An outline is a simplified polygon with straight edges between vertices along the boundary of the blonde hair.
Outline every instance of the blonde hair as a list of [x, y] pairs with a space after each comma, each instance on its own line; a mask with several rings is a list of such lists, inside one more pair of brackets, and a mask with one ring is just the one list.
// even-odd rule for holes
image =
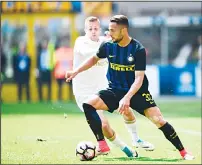
[[93, 16], [89, 16], [91, 17], [87, 17], [85, 20], [85, 28], [89, 22], [96, 22], [97, 21], [100, 25], [100, 21], [97, 17]]

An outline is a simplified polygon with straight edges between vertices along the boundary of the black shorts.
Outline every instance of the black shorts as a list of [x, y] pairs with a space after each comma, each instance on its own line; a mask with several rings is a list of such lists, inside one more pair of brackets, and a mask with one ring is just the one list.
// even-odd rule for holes
[[[155, 101], [152, 98], [152, 96], [149, 91], [147, 91], [143, 93], [136, 93], [131, 99], [130, 103], [130, 107], [135, 110], [139, 113], [143, 115], [144, 115], [144, 110], [151, 107], [155, 107], [156, 105]], [[112, 113], [113, 113], [114, 110], [118, 109], [119, 105], [119, 101], [124, 97], [127, 92], [118, 90], [111, 89], [107, 89], [105, 90], [100, 90], [98, 94], [101, 99], [102, 99], [109, 109], [108, 111]]]

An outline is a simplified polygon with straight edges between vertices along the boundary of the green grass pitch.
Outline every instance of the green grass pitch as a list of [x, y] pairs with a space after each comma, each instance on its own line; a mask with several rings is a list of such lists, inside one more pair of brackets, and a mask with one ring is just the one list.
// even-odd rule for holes
[[[198, 99], [194, 101], [181, 101], [157, 102], [165, 118], [174, 126], [184, 145], [190, 151], [196, 156], [195, 160], [189, 161], [182, 160], [178, 152], [172, 145], [172, 144], [165, 139], [163, 134], [148, 120], [144, 117], [136, 113], [138, 124], [138, 130], [140, 138], [147, 140], [155, 145], [155, 150], [151, 152], [140, 149], [137, 150], [140, 156], [140, 157], [136, 159], [128, 158], [116, 147], [109, 143], [112, 152], [106, 156], [100, 156], [91, 161], [81, 162], [75, 155], [75, 148], [79, 141], [87, 140], [96, 143], [96, 141], [85, 120], [84, 114], [80, 112], [76, 104], [71, 102], [65, 103], [48, 103], [16, 104], [1, 104], [1, 163], [4, 164], [82, 164], [162, 164], [201, 164], [201, 103]], [[131, 146], [131, 139], [125, 127], [121, 116], [116, 113], [112, 114], [105, 112], [112, 126], [120, 137], [124, 141]], [[39, 141], [36, 139], [41, 139], [45, 141]], [[66, 117], [63, 116], [65, 112]]]

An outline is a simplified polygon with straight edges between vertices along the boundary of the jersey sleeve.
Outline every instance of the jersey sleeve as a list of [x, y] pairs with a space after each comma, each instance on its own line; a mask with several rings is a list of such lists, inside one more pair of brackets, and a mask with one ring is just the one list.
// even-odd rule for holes
[[96, 54], [98, 58], [106, 58], [107, 57], [106, 48], [107, 44], [106, 46], [106, 42], [103, 42], [100, 46]]
[[136, 52], [135, 57], [136, 57], [135, 64], [135, 70], [138, 71], [142, 71], [146, 70], [146, 53], [145, 48], [141, 49], [140, 50]]

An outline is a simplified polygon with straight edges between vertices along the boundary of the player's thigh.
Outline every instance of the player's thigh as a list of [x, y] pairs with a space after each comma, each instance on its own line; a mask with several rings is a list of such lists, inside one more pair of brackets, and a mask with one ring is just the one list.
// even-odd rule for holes
[[[104, 102], [100, 99], [99, 98], [97, 99], [97, 95], [78, 95], [80, 96], [75, 95], [75, 99], [78, 106], [81, 111], [84, 112], [83, 105], [83, 103], [87, 103], [91, 105], [96, 109], [98, 110], [98, 112], [100, 111], [99, 115], [100, 113], [100, 115], [103, 119], [104, 121], [104, 115], [102, 110], [107, 110], [107, 108], [104, 104]], [[97, 109], [98, 108], [100, 107], [100, 109]], [[95, 98], [96, 100], [94, 100]]]
[[131, 108], [135, 110], [139, 113], [143, 115], [145, 115], [144, 110], [145, 110], [152, 107], [156, 107], [156, 104], [151, 95], [149, 92], [150, 91], [143, 93], [138, 93], [136, 94], [132, 97], [130, 102]]
[[92, 95], [94, 96], [88, 97], [90, 98], [83, 103], [85, 103], [89, 104], [95, 108], [97, 110], [108, 110], [109, 109], [103, 100], [97, 95]]
[[98, 95], [101, 100], [102, 98], [102, 100], [108, 108], [108, 111], [112, 113], [114, 112], [114, 110], [118, 109], [119, 105], [119, 102], [121, 97], [119, 97], [119, 94], [114, 91], [113, 91], [110, 89], [107, 89], [99, 91], [97, 95]]

